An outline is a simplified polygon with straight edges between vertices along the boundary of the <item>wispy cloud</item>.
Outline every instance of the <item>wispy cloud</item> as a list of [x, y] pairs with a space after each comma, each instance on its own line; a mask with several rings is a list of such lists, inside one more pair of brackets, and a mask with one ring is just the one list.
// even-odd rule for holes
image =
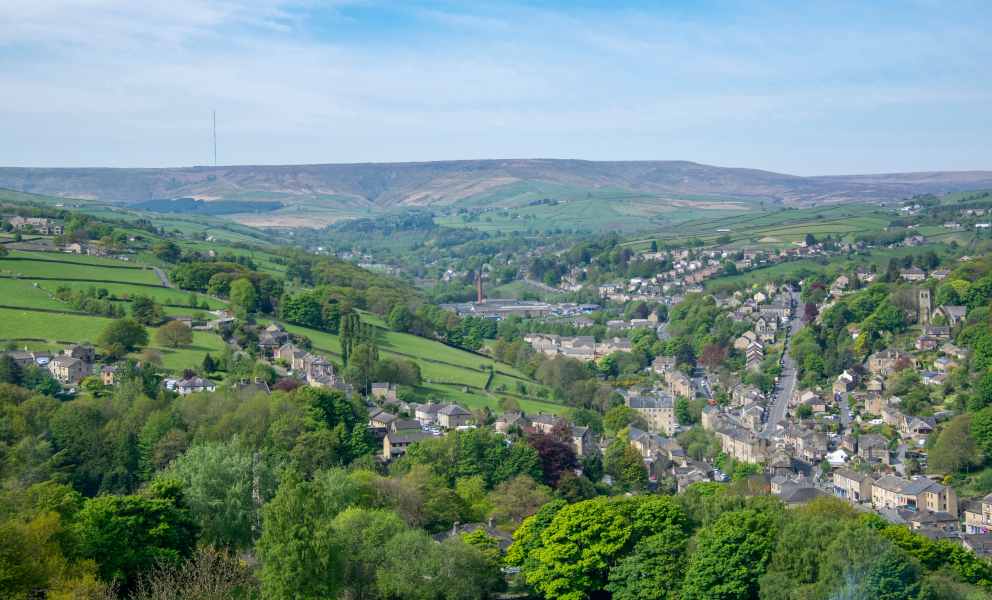
[[[992, 55], [988, 13], [981, 4], [930, 5], [923, 3], [709, 3], [682, 9], [632, 4], [606, 9], [535, 6], [507, 2], [490, 4], [342, 2], [338, 3], [241, 1], [146, 3], [117, 0], [57, 0], [0, 3], [0, 134], [15, 143], [0, 145], [0, 163], [11, 165], [184, 165], [197, 161], [186, 148], [203, 143], [211, 110], [218, 109], [228, 163], [263, 163], [539, 156], [600, 159], [675, 158], [809, 174], [943, 168], [992, 168], [980, 142], [992, 129]], [[907, 147], [906, 137], [929, 141]]]

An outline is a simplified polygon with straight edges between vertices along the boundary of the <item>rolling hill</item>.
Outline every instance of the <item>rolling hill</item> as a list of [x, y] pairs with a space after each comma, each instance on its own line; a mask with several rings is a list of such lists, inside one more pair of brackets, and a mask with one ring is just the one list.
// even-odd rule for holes
[[992, 187], [992, 171], [909, 173], [815, 177], [802, 177], [751, 169], [717, 167], [682, 161], [597, 161], [534, 159], [509, 159], [395, 163], [123, 169], [91, 168], [0, 168], [0, 188], [59, 197], [131, 203], [167, 198], [188, 197], [207, 200], [244, 200], [289, 203], [302, 201], [348, 203], [350, 210], [364, 212], [423, 206], [448, 206], [470, 198], [473, 204], [484, 203], [486, 196], [498, 196], [509, 186], [528, 181], [595, 190], [606, 186], [655, 195], [700, 195], [750, 199], [790, 205], [805, 205], [839, 202], [887, 202], [926, 192], [940, 193]]

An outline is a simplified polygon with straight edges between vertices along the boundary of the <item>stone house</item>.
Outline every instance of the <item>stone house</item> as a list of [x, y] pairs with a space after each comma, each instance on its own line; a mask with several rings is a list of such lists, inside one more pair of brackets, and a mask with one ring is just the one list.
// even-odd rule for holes
[[387, 460], [391, 460], [399, 457], [405, 454], [411, 443], [424, 441], [434, 436], [430, 432], [420, 431], [413, 432], [387, 433], [383, 440], [383, 448], [382, 455]]

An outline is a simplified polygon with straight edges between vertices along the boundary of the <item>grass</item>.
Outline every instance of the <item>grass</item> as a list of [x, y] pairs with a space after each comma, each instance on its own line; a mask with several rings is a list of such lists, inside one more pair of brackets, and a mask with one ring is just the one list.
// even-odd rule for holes
[[[161, 352], [163, 361], [162, 368], [174, 373], [181, 373], [183, 369], [188, 368], [198, 371], [202, 371], [202, 362], [208, 351], [215, 359], [226, 344], [220, 337], [212, 333], [202, 332], [193, 332], [193, 342], [190, 346], [178, 349], [160, 345], [155, 342], [155, 333], [158, 328], [149, 328], [149, 347], [157, 349]], [[140, 357], [140, 352], [132, 355], [136, 358]]]
[[[36, 277], [105, 280], [113, 281], [162, 285], [154, 271], [150, 270], [126, 269], [111, 269], [99, 264], [87, 264], [70, 261], [0, 261], [6, 269], [18, 273], [25, 278]], [[114, 266], [119, 266], [121, 262], [113, 261]], [[23, 253], [10, 253], [14, 255]]]
[[19, 311], [15, 309], [0, 309], [0, 323], [3, 323], [2, 337], [7, 339], [18, 338], [33, 338], [44, 339], [51, 343], [57, 340], [78, 343], [87, 342], [94, 344], [100, 333], [112, 320], [89, 316], [72, 314], [56, 317], [51, 314], [45, 313]]
[[77, 312], [69, 306], [52, 298], [42, 290], [33, 288], [29, 285], [8, 277], [1, 277], [0, 282], [0, 304], [10, 306], [34, 308], [72, 312]]

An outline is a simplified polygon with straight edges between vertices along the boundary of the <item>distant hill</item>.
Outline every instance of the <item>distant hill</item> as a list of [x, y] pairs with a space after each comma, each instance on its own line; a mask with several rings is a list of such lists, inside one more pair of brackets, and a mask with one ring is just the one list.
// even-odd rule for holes
[[384, 210], [400, 207], [454, 204], [471, 196], [476, 204], [487, 195], [518, 181], [534, 181], [584, 188], [613, 187], [651, 194], [681, 194], [747, 198], [790, 205], [805, 205], [838, 202], [890, 202], [921, 193], [943, 193], [992, 187], [992, 171], [909, 173], [815, 177], [801, 177], [751, 169], [717, 167], [682, 161], [595, 161], [536, 159], [509, 159], [399, 163], [209, 167], [165, 169], [49, 168], [0, 168], [0, 188], [52, 196], [129, 203], [183, 197], [211, 200], [289, 201], [293, 198], [330, 196], [354, 198], [361, 205]]

